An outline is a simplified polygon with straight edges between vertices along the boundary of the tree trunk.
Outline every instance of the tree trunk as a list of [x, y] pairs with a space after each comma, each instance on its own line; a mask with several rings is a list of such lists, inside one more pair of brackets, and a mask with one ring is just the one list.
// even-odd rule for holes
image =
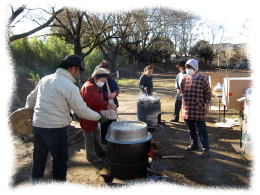
[[[75, 38], [74, 41], [74, 54], [80, 56], [82, 60], [82, 65], [85, 70], [84, 57], [84, 56], [82, 52], [82, 46], [81, 48], [80, 38]], [[82, 75], [86, 74], [84, 72], [80, 72], [77, 84], [79, 88], [81, 88], [83, 84], [84, 81], [81, 79], [85, 77]]]
[[133, 74], [136, 74], [138, 70], [138, 67], [136, 57], [133, 56], [133, 64], [134, 62]]
[[84, 57], [82, 51], [81, 42], [80, 44], [80, 40], [81, 39], [78, 38], [74, 39], [74, 54], [79, 56], [82, 57], [83, 62], [84, 60], [83, 59]]
[[110, 64], [111, 66], [111, 70], [110, 70], [112, 73], [116, 71], [116, 63], [115, 65], [116, 61], [116, 60], [118, 56], [117, 55], [113, 55], [111, 58]]

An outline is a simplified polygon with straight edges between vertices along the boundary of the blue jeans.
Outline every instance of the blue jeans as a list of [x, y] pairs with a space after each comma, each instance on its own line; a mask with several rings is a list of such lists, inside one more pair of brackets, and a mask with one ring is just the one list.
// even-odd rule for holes
[[190, 137], [191, 145], [194, 146], [198, 146], [198, 135], [202, 146], [202, 150], [209, 150], [208, 134], [206, 125], [205, 121], [186, 120], [185, 120], [185, 122], [188, 128]]
[[33, 127], [34, 144], [33, 159], [32, 175], [32, 179], [41, 179], [44, 175], [45, 166], [47, 158], [48, 152], [50, 152], [52, 156], [52, 175], [54, 180], [62, 181], [66, 181], [67, 164], [68, 156], [68, 141], [67, 130], [66, 132], [67, 127], [61, 128], [45, 128]]

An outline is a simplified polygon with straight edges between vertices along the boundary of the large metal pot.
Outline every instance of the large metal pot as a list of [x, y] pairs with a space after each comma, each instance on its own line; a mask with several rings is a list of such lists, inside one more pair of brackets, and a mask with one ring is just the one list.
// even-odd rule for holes
[[107, 156], [110, 169], [110, 173], [115, 177], [122, 179], [132, 179], [140, 177], [146, 177], [146, 171], [148, 163], [148, 157], [147, 155], [150, 149], [150, 141], [152, 137], [150, 133], [148, 132], [146, 124], [142, 122], [138, 121], [120, 121], [118, 122], [114, 122], [111, 124], [106, 138], [108, 142], [108, 151]]
[[149, 129], [150, 128], [156, 128], [161, 121], [161, 106], [160, 99], [158, 98], [156, 99], [151, 100], [153, 101], [147, 100], [149, 101], [139, 100], [137, 103], [137, 119], [140, 121], [147, 123]]
[[114, 122], [110, 125], [107, 136], [106, 137], [107, 141], [114, 143], [121, 144], [133, 144], [145, 142], [151, 139], [152, 135], [148, 132], [147, 128], [147, 124], [143, 122], [139, 121], [117, 121], [119, 122]]

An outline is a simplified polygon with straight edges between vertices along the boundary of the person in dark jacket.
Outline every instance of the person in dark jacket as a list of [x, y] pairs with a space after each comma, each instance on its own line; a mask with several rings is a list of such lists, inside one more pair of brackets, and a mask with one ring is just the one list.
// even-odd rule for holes
[[[117, 82], [110, 76], [108, 76], [107, 81], [107, 83], [110, 89], [111, 93], [109, 96], [108, 91], [106, 83], [105, 84], [102, 88], [102, 92], [104, 100], [107, 102], [110, 100], [108, 99], [112, 99], [117, 106], [118, 107], [119, 107], [119, 103], [117, 99], [117, 97], [119, 94], [119, 88]], [[105, 137], [107, 133], [109, 127], [112, 122], [117, 120], [108, 120], [102, 124], [101, 125], [101, 140], [103, 144], [107, 144], [106, 138]], [[106, 60], [102, 60], [100, 64], [95, 68], [103, 68], [110, 72], [111, 68], [109, 61]]]
[[183, 60], [176, 64], [176, 66], [179, 70], [180, 71], [176, 77], [175, 83], [176, 91], [176, 99], [175, 103], [173, 119], [169, 122], [179, 122], [179, 114], [181, 109], [182, 103], [182, 97], [181, 88], [180, 88], [183, 76], [186, 74], [185, 69], [185, 63], [187, 63]]
[[152, 79], [153, 69], [151, 66], [146, 66], [142, 75], [140, 78], [139, 83], [139, 87], [142, 93], [146, 94], [147, 95], [152, 96], [153, 94], [153, 83]]

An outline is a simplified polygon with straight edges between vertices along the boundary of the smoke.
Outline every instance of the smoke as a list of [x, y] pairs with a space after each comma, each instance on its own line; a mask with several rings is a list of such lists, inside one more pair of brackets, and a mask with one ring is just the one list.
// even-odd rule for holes
[[161, 98], [157, 95], [156, 91], [155, 93], [154, 91], [152, 96], [147, 95], [143, 93], [140, 93], [139, 98], [138, 96], [138, 100], [139, 102], [148, 103], [154, 103], [159, 101], [160, 99]]

